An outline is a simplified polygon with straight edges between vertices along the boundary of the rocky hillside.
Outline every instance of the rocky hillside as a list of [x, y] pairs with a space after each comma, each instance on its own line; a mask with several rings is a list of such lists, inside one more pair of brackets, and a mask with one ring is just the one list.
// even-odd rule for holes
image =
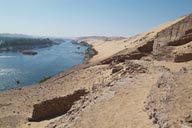
[[59, 74], [41, 84], [12, 90], [0, 93], [0, 127], [5, 128], [94, 128], [183, 128], [192, 127], [192, 109], [191, 94], [192, 90], [191, 86], [192, 70], [192, 37], [192, 18], [190, 14], [179, 18], [175, 20], [159, 26], [149, 31], [127, 39], [96, 39], [88, 38], [80, 40], [90, 43], [97, 50], [98, 54], [91, 59], [88, 64], [79, 65], [72, 68], [68, 71]]
[[190, 61], [192, 58], [192, 53], [191, 55], [192, 47], [192, 41], [191, 43], [192, 37], [192, 16], [189, 16], [185, 18], [177, 23], [161, 31], [157, 34], [157, 36], [154, 41], [153, 50], [153, 54], [159, 57], [156, 58], [166, 59], [168, 58], [170, 59], [174, 59], [175, 62], [181, 62]]

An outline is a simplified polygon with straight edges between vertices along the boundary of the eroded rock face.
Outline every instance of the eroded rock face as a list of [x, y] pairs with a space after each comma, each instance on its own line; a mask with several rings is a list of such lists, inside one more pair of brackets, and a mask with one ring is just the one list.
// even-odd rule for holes
[[153, 50], [154, 40], [150, 40], [152, 41], [149, 41], [145, 44], [144, 45], [139, 47], [138, 50], [143, 53], [151, 53]]
[[105, 64], [120, 63], [125, 62], [127, 60], [138, 60], [145, 56], [146, 56], [146, 54], [136, 51], [137, 52], [133, 52], [129, 54], [123, 55], [117, 55], [102, 61], [101, 64]]
[[53, 118], [66, 113], [68, 112], [74, 103], [75, 102], [81, 99], [81, 96], [85, 96], [88, 92], [86, 90], [82, 89], [82, 90], [75, 91], [73, 94], [65, 96], [66, 97], [60, 97], [45, 101], [42, 102], [33, 106], [34, 107], [32, 117], [28, 119], [30, 120], [28, 121], [41, 121], [47, 119]]
[[152, 38], [151, 38], [145, 42], [143, 42], [137, 46], [137, 47], [134, 51], [121, 54], [117, 54], [109, 58], [102, 61], [101, 60], [101, 64], [123, 63], [127, 60], [137, 60], [141, 59], [141, 58], [149, 55], [153, 56], [154, 59], [159, 60], [163, 60], [179, 62], [183, 62], [192, 60], [192, 57], [188, 54], [178, 53], [176, 57], [175, 54], [173, 54], [174, 49], [176, 49], [178, 45], [179, 46], [183, 46], [186, 44], [190, 43], [192, 40], [192, 15], [190, 15], [183, 18], [183, 19], [167, 28], [157, 33], [156, 37]]
[[192, 32], [191, 34], [182, 36], [181, 38], [175, 41], [172, 41], [167, 44], [170, 46], [178, 46], [183, 45], [190, 42], [191, 40], [192, 42]]
[[185, 44], [191, 41], [192, 39], [192, 19], [191, 15], [185, 18], [177, 23], [165, 29], [158, 33], [156, 38], [154, 42], [153, 49], [153, 53], [155, 54], [159, 54], [157, 53], [162, 52], [162, 49], [168, 48], [165, 46], [176, 46]]
[[174, 61], [177, 62], [184, 62], [192, 60], [192, 53], [184, 53], [186, 54], [176, 55]]

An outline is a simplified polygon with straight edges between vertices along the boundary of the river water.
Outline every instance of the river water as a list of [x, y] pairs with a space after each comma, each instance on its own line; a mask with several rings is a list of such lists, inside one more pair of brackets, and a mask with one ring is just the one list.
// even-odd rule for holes
[[[84, 59], [84, 54], [82, 54], [86, 51], [87, 47], [85, 46], [81, 46], [74, 44], [73, 44], [71, 40], [62, 40], [64, 41], [60, 41], [60, 44], [45, 48], [41, 48], [35, 49], [33, 50], [38, 52], [38, 54], [34, 56], [26, 55], [23, 54], [18, 52], [6, 52], [0, 53], [0, 91], [3, 91], [11, 89], [17, 87], [25, 86], [37, 83], [45, 77], [48, 76], [52, 76], [62, 71], [64, 71], [70, 68], [75, 65], [83, 63]], [[16, 82], [19, 81], [19, 84]]]

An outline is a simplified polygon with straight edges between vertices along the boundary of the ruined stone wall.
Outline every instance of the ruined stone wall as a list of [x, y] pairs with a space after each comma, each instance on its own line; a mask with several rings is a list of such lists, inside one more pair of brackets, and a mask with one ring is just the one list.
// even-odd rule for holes
[[86, 90], [82, 89], [84, 90], [79, 90], [74, 92], [73, 94], [65, 96], [66, 97], [60, 97], [44, 101], [38, 104], [36, 104], [32, 107], [34, 107], [32, 117], [28, 119], [30, 120], [28, 121], [41, 121], [47, 119], [48, 119], [59, 116], [60, 115], [67, 113], [70, 109], [74, 103], [75, 102], [79, 100], [80, 100], [81, 96], [83, 96], [87, 94]]

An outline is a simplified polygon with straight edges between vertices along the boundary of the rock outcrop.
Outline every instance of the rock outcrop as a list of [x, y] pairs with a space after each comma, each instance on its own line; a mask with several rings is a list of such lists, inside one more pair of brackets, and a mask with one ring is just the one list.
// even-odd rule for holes
[[106, 59], [102, 61], [101, 60], [101, 64], [105, 64], [120, 63], [125, 62], [127, 60], [137, 60], [141, 59], [141, 58], [146, 56], [146, 54], [136, 51], [134, 52], [133, 52], [129, 54], [121, 55], [117, 55], [110, 58]]
[[192, 60], [192, 53], [186, 53], [182, 54], [176, 55], [174, 61], [177, 62], [184, 62]]
[[[175, 47], [187, 44], [188, 43], [191, 41], [192, 41], [192, 18], [191, 14], [180, 21], [161, 31], [157, 34], [157, 36], [154, 41], [153, 50], [153, 54], [157, 56], [159, 56], [159, 58], [163, 58], [163, 59], [167, 58], [171, 59], [172, 58], [173, 60], [174, 56], [170, 54], [172, 53], [171, 52]], [[191, 60], [190, 58], [189, 60]]]
[[151, 40], [149, 41], [145, 44], [139, 47], [138, 49], [141, 53], [145, 53], [150, 54], [153, 50], [154, 40]]
[[177, 23], [165, 29], [158, 33], [156, 38], [154, 42], [153, 51], [155, 53], [161, 50], [161, 48], [166, 48], [163, 46], [173, 46], [182, 45], [191, 41], [192, 39], [192, 19], [191, 15], [185, 18]]
[[24, 50], [20, 52], [27, 55], [37, 55], [39, 53], [31, 50]]

